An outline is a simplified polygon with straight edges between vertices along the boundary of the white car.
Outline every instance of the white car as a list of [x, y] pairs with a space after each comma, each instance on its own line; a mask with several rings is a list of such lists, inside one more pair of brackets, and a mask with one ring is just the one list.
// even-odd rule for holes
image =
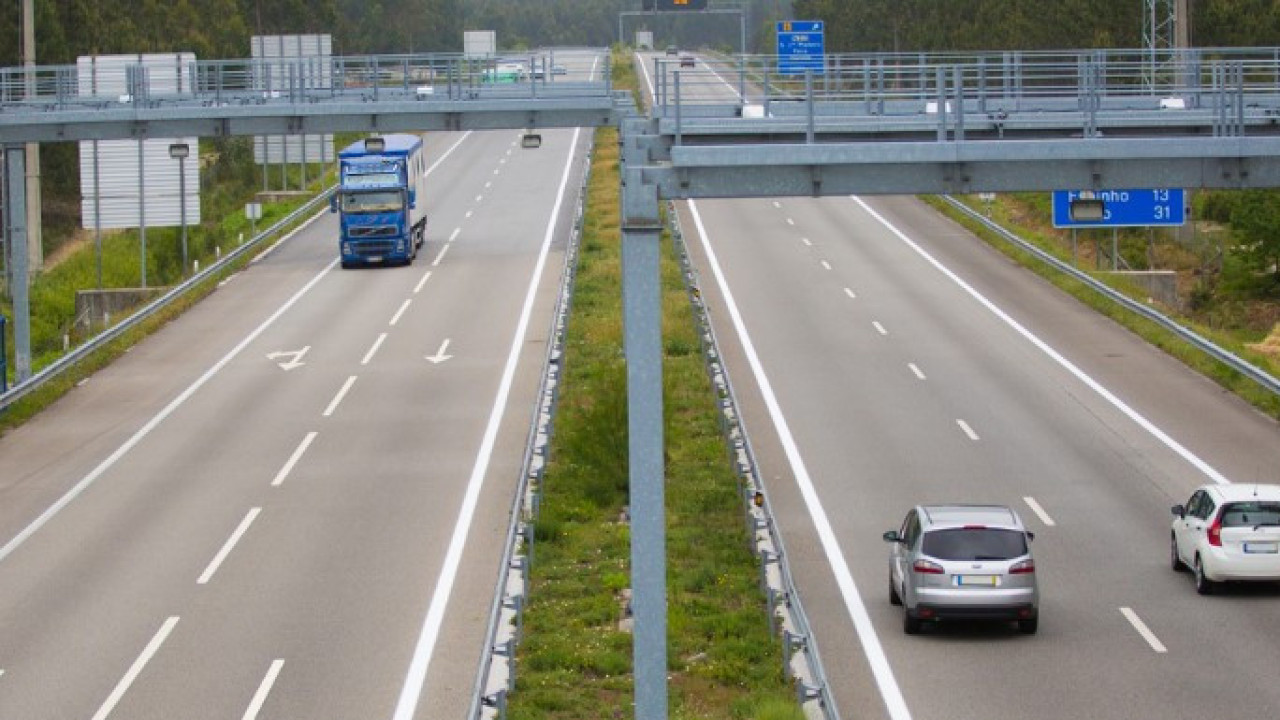
[[1191, 569], [1194, 574], [1196, 590], [1201, 594], [1211, 594], [1219, 583], [1229, 581], [1280, 581], [1280, 486], [1256, 484], [1211, 485], [1199, 487], [1185, 505], [1173, 505], [1170, 551], [1171, 566], [1176, 571]]

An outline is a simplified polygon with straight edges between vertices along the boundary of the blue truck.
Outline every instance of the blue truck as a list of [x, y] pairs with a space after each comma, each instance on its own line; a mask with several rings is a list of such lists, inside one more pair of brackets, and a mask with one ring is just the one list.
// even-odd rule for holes
[[339, 152], [339, 186], [331, 201], [331, 210], [339, 214], [339, 244], [342, 268], [349, 268], [372, 264], [411, 264], [425, 240], [427, 217], [425, 203], [426, 164], [421, 136], [411, 134], [390, 134], [356, 141]]

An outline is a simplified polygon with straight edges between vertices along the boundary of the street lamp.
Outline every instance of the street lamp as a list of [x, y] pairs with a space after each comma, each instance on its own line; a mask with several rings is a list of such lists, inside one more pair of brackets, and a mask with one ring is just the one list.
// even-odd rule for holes
[[188, 254], [185, 187], [185, 161], [190, 151], [189, 145], [185, 143], [174, 143], [169, 146], [169, 157], [179, 160], [180, 198], [182, 261], [182, 277], [186, 276], [188, 264]]

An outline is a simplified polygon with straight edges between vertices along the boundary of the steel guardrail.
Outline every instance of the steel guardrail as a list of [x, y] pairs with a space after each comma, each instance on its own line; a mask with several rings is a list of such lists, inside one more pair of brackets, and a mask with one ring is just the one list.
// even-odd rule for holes
[[826, 676], [817, 643], [789, 565], [789, 557], [769, 499], [769, 493], [759, 474], [759, 466], [745, 427], [736, 393], [722, 360], [723, 354], [691, 261], [678, 215], [672, 202], [668, 211], [669, 224], [697, 324], [708, 376], [717, 394], [722, 432], [730, 450], [730, 457], [740, 478], [745, 517], [751, 537], [752, 549], [759, 559], [762, 591], [766, 594], [770, 632], [783, 641], [783, 672], [794, 679], [797, 699], [802, 708], [812, 708], [821, 713], [824, 720], [841, 720]]
[[0, 412], [4, 412], [11, 405], [44, 385], [177, 300], [197, 286], [224, 270], [243, 256], [251, 252], [264, 240], [277, 234], [317, 207], [326, 203], [333, 190], [332, 186], [321, 191], [317, 196], [227, 254], [213, 264], [167, 291], [119, 323], [103, 331], [19, 384], [0, 395]]
[[[566, 247], [559, 294], [553, 315], [548, 348], [521, 467], [520, 478], [511, 509], [508, 529], [484, 638], [484, 644], [465, 720], [479, 720], [486, 717], [505, 718], [507, 697], [515, 688], [516, 669], [515, 648], [519, 641], [528, 586], [528, 571], [533, 555], [534, 538], [533, 529], [540, 506], [542, 482], [548, 461], [561, 380], [564, 339], [572, 297], [594, 147], [589, 142], [569, 241]], [[504, 616], [510, 621], [511, 629], [505, 641], [498, 640]], [[506, 661], [501, 667], [495, 666], [495, 654]], [[501, 683], [501, 687], [489, 691], [491, 686]]]
[[972, 219], [1059, 271], [1070, 276], [1116, 303], [1173, 333], [1183, 340], [1266, 389], [1274, 395], [1280, 396], [1280, 379], [1180, 324], [1166, 315], [1117, 291], [1100, 281], [1023, 239], [952, 196], [941, 195], [945, 201]]

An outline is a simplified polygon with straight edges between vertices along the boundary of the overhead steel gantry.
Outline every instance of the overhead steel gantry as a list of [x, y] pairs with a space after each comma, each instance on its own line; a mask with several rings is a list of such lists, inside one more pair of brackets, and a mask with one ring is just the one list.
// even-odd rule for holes
[[[510, 129], [616, 125], [621, 129], [623, 292], [628, 387], [636, 716], [644, 720], [667, 717], [663, 425], [659, 274], [660, 198], [730, 197], [1165, 187], [1247, 188], [1280, 186], [1280, 49], [1191, 49], [1171, 58], [1178, 82], [1154, 91], [1141, 75], [1150, 59], [1144, 50], [1037, 54], [828, 56], [822, 76], [781, 75], [775, 58], [741, 58], [685, 71], [658, 59], [655, 108], [644, 116], [606, 80], [575, 74], [501, 86], [485, 82], [485, 65], [455, 55], [311, 60], [197, 62], [183, 92], [159, 92], [150, 87], [142, 67], [130, 73], [128, 95], [98, 96], [80, 91], [74, 67], [0, 70], [0, 139], [8, 164], [9, 208], [22, 207], [23, 143], [101, 139], [410, 130]], [[30, 369], [23, 213], [8, 213], [6, 228], [13, 248], [19, 382]], [[288, 77], [283, 86], [270, 86], [272, 77]]]

